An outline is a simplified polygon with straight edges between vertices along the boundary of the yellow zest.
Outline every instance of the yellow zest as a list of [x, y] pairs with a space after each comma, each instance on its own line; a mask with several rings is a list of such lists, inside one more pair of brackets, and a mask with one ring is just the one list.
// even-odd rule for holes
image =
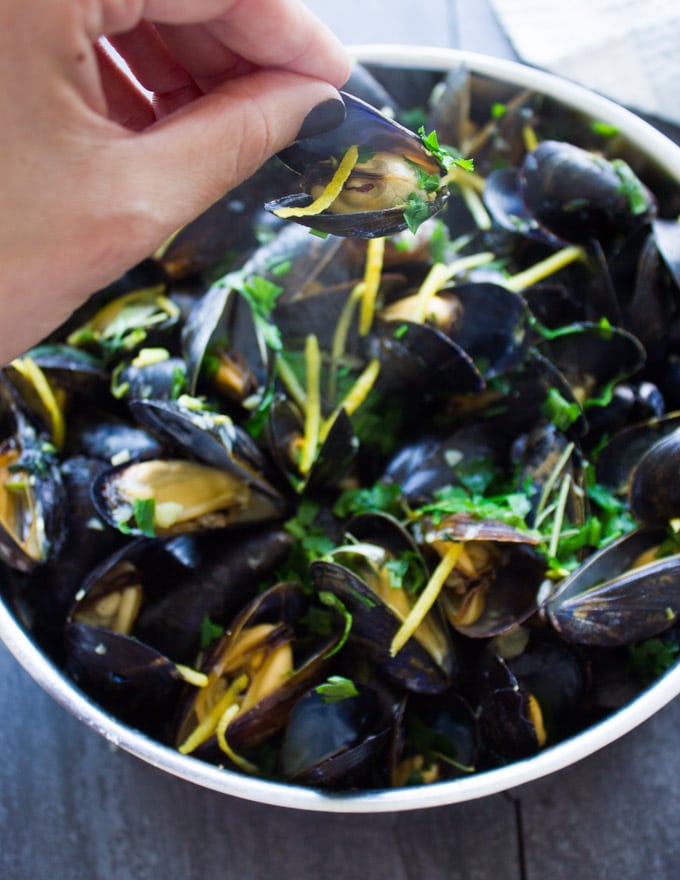
[[586, 260], [586, 252], [581, 246], [569, 246], [560, 250], [526, 270], [510, 277], [501, 282], [506, 288], [512, 291], [519, 292], [543, 280], [561, 269], [578, 260]]
[[162, 261], [168, 250], [175, 240], [185, 227], [181, 225], [175, 232], [171, 233], [169, 237], [165, 239], [152, 255], [155, 260]]
[[205, 688], [208, 684], [209, 680], [207, 675], [183, 664], [176, 663], [175, 668], [185, 682], [200, 688]]
[[303, 443], [298, 468], [304, 476], [310, 471], [316, 455], [319, 439], [321, 420], [320, 382], [320, 355], [317, 337], [313, 333], [307, 336], [305, 347], [306, 389], [305, 422]]
[[62, 409], [53, 390], [42, 369], [29, 357], [12, 360], [11, 366], [26, 379], [30, 382], [38, 395], [50, 419], [50, 434], [54, 446], [60, 449], [63, 445], [65, 437], [65, 423]]
[[370, 330], [373, 320], [376, 299], [380, 284], [384, 258], [385, 238], [375, 238], [368, 241], [362, 293], [359, 327], [359, 335], [366, 336]]
[[331, 358], [328, 382], [328, 398], [333, 401], [336, 391], [336, 372], [338, 364], [346, 349], [346, 342], [357, 302], [364, 296], [365, 281], [361, 281], [354, 286], [344, 304], [336, 325], [331, 348]]
[[416, 295], [410, 310], [410, 319], [416, 323], [423, 323], [427, 317], [431, 302], [448, 281], [461, 272], [467, 271], [495, 260], [495, 255], [490, 252], [483, 252], [454, 260], [450, 264], [436, 263], [432, 266]]
[[533, 152], [538, 146], [539, 142], [533, 126], [527, 124], [522, 127], [522, 135], [527, 152]]
[[230, 723], [239, 712], [239, 705], [233, 705], [228, 708], [220, 719], [216, 729], [216, 734], [219, 747], [242, 771], [253, 775], [258, 773], [258, 768], [242, 756], [237, 754], [229, 744], [226, 738], [226, 731]]
[[404, 621], [392, 640], [390, 651], [391, 656], [395, 656], [413, 635], [434, 604], [442, 589], [446, 580], [455, 567], [458, 559], [463, 549], [463, 545], [454, 542], [440, 561], [427, 584], [415, 603], [408, 616]]
[[460, 189], [461, 195], [478, 229], [483, 231], [487, 231], [491, 229], [493, 224], [492, 220], [484, 205], [482, 199], [477, 190], [469, 186], [460, 185]]
[[380, 362], [378, 358], [373, 358], [364, 369], [347, 394], [333, 413], [324, 423], [321, 429], [320, 434], [322, 441], [327, 436], [339, 412], [344, 409], [348, 415], [352, 415], [364, 402], [374, 385], [380, 370]]
[[341, 403], [340, 406], [345, 409], [348, 415], [352, 415], [364, 402], [376, 381], [380, 370], [380, 362], [378, 358], [373, 358], [364, 369], [354, 384]]
[[453, 165], [442, 180], [440, 186], [448, 185], [449, 183], [453, 183], [463, 189], [473, 189], [480, 194], [483, 193], [486, 183], [486, 179], [482, 176], [475, 172], [466, 170], [457, 165]]
[[272, 213], [283, 219], [318, 215], [328, 208], [339, 196], [352, 171], [357, 163], [359, 154], [358, 147], [354, 145], [347, 150], [328, 184], [319, 197], [310, 204], [304, 207], [285, 207], [277, 209]]
[[302, 410], [306, 410], [306, 395], [295, 374], [286, 360], [279, 355], [276, 360], [276, 370], [290, 396], [298, 405]]
[[204, 719], [191, 733], [182, 744], [178, 747], [178, 751], [183, 754], [189, 754], [209, 739], [215, 732], [220, 720], [229, 707], [237, 703], [238, 697], [246, 688], [248, 684], [248, 679], [247, 675], [242, 675], [232, 683]]
[[529, 719], [535, 731], [539, 747], [543, 747], [547, 741], [547, 733], [545, 729], [542, 711], [540, 705], [532, 693], [528, 698]]

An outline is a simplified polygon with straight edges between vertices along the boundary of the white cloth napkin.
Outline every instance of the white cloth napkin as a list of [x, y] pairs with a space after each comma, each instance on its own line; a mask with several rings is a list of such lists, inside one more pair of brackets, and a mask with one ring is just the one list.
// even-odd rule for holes
[[630, 108], [680, 124], [680, 0], [490, 0], [500, 22], [521, 60], [580, 83]]

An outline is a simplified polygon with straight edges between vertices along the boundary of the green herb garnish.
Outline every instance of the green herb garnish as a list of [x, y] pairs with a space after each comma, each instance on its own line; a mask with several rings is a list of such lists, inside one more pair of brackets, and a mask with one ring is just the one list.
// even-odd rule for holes
[[205, 650], [213, 642], [219, 638], [224, 634], [225, 628], [215, 623], [206, 615], [201, 622], [200, 629], [200, 638], [199, 643], [201, 650]]
[[338, 702], [353, 697], [358, 696], [359, 692], [353, 682], [349, 679], [342, 676], [335, 675], [329, 677], [326, 682], [319, 685], [315, 688], [316, 692], [322, 696], [324, 702], [328, 704]]
[[649, 208], [649, 202], [646, 191], [642, 183], [627, 163], [621, 159], [612, 159], [611, 165], [619, 178], [621, 182], [618, 190], [627, 197], [631, 213], [636, 216], [646, 213]]
[[542, 414], [558, 428], [565, 432], [572, 424], [578, 420], [581, 414], [581, 408], [575, 401], [571, 402], [567, 401], [556, 388], [551, 388], [544, 403], [541, 408]]
[[133, 503], [133, 516], [138, 529], [147, 537], [155, 537], [154, 519], [155, 517], [155, 498], [136, 498]]

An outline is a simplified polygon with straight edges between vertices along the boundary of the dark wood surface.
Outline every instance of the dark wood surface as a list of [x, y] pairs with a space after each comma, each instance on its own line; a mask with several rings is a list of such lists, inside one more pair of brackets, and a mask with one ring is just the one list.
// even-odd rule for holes
[[[374, 880], [560, 880], [605, 878], [666, 880], [680, 876], [680, 838], [676, 820], [680, 812], [680, 752], [677, 732], [680, 725], [680, 701], [674, 702], [632, 733], [577, 765], [515, 791], [456, 806], [375, 816], [308, 813], [264, 806], [220, 795], [168, 776], [121, 751], [77, 721], [45, 694], [0, 644], [0, 879], [8, 880], [148, 880], [152, 878], [276, 880], [320, 880], [365, 877]], [[486, 2], [375, 0], [342, 3], [337, 0], [310, 0], [310, 4], [347, 43], [386, 42], [450, 45], [512, 57], [512, 50], [496, 25]]]

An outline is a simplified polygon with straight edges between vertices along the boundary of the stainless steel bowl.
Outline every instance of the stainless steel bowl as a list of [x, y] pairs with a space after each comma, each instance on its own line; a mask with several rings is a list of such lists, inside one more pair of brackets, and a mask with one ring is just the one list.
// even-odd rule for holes
[[[463, 802], [513, 788], [564, 768], [606, 746], [645, 721], [680, 693], [680, 664], [673, 668], [628, 705], [583, 732], [522, 761], [470, 776], [429, 786], [328, 795], [297, 786], [270, 782], [230, 772], [181, 754], [120, 723], [83, 695], [50, 661], [20, 625], [5, 604], [0, 603], [0, 636], [21, 665], [55, 700], [113, 744], [168, 773], [216, 791], [265, 804], [316, 811], [371, 813], [419, 809]], [[353, 47], [353, 56], [365, 63], [444, 71], [464, 61], [470, 71], [545, 94], [596, 119], [616, 126], [641, 156], [664, 169], [668, 177], [680, 183], [680, 148], [645, 122], [623, 108], [579, 86], [528, 67], [482, 55], [438, 48], [371, 45]]]

